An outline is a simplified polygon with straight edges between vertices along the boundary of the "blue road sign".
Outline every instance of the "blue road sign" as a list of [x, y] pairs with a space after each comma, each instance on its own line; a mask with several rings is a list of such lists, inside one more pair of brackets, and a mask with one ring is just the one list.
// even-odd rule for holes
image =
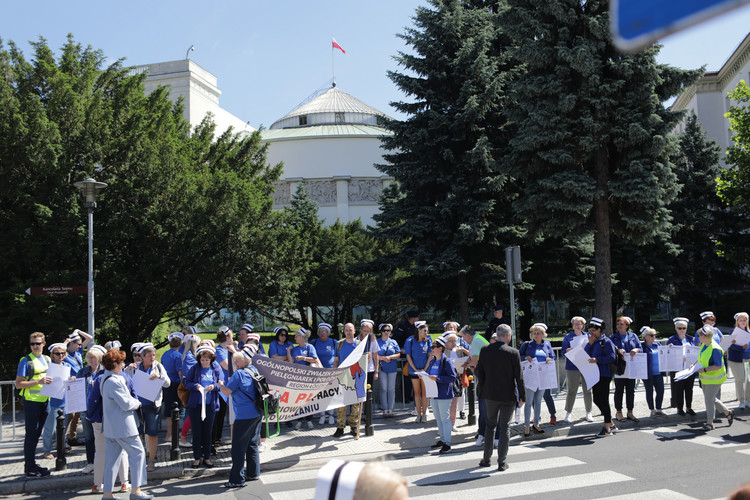
[[661, 37], [687, 27], [741, 5], [750, 2], [750, 0], [610, 0], [610, 10], [611, 28], [615, 44], [619, 49], [627, 51], [636, 51], [649, 45]]

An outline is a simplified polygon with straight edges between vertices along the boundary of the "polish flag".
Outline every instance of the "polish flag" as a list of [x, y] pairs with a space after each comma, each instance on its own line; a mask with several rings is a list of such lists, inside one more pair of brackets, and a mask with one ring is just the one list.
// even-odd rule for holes
[[345, 54], [346, 52], [339, 44], [333, 36], [332, 37], [332, 49], [337, 48], [340, 50]]

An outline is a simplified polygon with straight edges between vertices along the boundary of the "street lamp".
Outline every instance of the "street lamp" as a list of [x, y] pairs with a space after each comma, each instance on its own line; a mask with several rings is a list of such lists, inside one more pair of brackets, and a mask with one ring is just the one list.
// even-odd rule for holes
[[74, 186], [80, 190], [85, 197], [84, 206], [88, 212], [88, 262], [89, 266], [88, 283], [88, 331], [92, 338], [95, 337], [94, 313], [94, 292], [93, 269], [93, 212], [96, 207], [96, 197], [103, 189], [107, 187], [106, 183], [96, 181], [92, 178], [89, 178], [84, 181], [75, 182]]

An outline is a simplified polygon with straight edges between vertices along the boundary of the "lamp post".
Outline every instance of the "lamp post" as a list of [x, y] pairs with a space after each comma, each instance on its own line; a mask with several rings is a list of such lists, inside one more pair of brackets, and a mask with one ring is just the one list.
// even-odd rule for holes
[[84, 205], [88, 212], [88, 291], [88, 332], [94, 339], [95, 335], [94, 312], [94, 292], [93, 269], [93, 212], [96, 207], [96, 197], [98, 193], [108, 186], [106, 183], [96, 181], [92, 177], [83, 181], [75, 182], [74, 186], [82, 192], [85, 198]]

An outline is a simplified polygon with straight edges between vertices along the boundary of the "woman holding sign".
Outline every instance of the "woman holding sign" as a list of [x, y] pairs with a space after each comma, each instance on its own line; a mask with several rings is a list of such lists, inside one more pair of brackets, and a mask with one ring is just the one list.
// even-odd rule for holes
[[[645, 326], [640, 329], [643, 340], [642, 349], [647, 355], [648, 378], [643, 380], [645, 389], [646, 399], [652, 417], [657, 416], [666, 416], [662, 410], [662, 405], [664, 393], [664, 385], [663, 374], [660, 370], [658, 358], [658, 352], [659, 342], [655, 340], [656, 332], [652, 327]], [[653, 396], [654, 390], [656, 393], [656, 402], [655, 407]]]
[[704, 325], [697, 333], [702, 345], [701, 346], [697, 362], [692, 364], [691, 369], [697, 363], [702, 367], [698, 371], [698, 376], [703, 390], [706, 410], [706, 422], [703, 426], [704, 431], [713, 430], [713, 421], [716, 410], [722, 411], [727, 417], [729, 427], [733, 424], [734, 412], [726, 407], [717, 396], [721, 385], [727, 379], [723, 359], [723, 351], [717, 342], [713, 341], [714, 331], [712, 325]]
[[[629, 419], [637, 424], [640, 421], [633, 414], [635, 394], [635, 380], [626, 378], [615, 378], [615, 385], [614, 402], [616, 410], [616, 420], [623, 422]], [[642, 346], [636, 334], [628, 329], [632, 323], [632, 318], [625, 316], [616, 319], [616, 327], [617, 331], [611, 336], [611, 340], [620, 353], [624, 355], [630, 354], [631, 358], [636, 354], [642, 351]], [[623, 417], [622, 408], [623, 393], [625, 391], [627, 412], [627, 418]]]
[[208, 345], [198, 347], [197, 354], [198, 363], [193, 366], [185, 378], [185, 386], [190, 392], [187, 406], [191, 421], [193, 433], [193, 468], [198, 467], [203, 459], [203, 464], [209, 468], [215, 466], [211, 460], [212, 430], [215, 413], [219, 408], [218, 397], [219, 386], [218, 382], [222, 380], [223, 373], [218, 365], [214, 365], [215, 357], [215, 349]]
[[454, 393], [453, 387], [456, 377], [456, 371], [452, 360], [445, 355], [446, 340], [442, 337], [438, 337], [431, 347], [432, 356], [425, 371], [428, 373], [430, 379], [435, 380], [437, 387], [437, 396], [430, 399], [433, 413], [435, 417], [439, 433], [439, 439], [431, 448], [440, 448], [439, 453], [444, 454], [451, 450], [451, 440], [452, 424], [450, 418], [450, 408]]
[[139, 396], [138, 398], [142, 405], [142, 414], [144, 422], [144, 434], [146, 435], [147, 461], [147, 471], [152, 473], [155, 469], [156, 454], [158, 442], [158, 429], [159, 413], [163, 397], [163, 388], [170, 387], [171, 381], [166, 370], [155, 358], [156, 350], [152, 343], [143, 343], [139, 349], [139, 352], [141, 360], [138, 364], [136, 371], [144, 372], [151, 381], [160, 379], [162, 385], [162, 389], [158, 393], [157, 397], [152, 401]]
[[[530, 335], [531, 339], [523, 344], [519, 350], [520, 357], [528, 362], [532, 362], [535, 358], [538, 363], [548, 363], [555, 360], [555, 356], [550, 343], [544, 339], [546, 335], [547, 326], [542, 323], [535, 323], [530, 330]], [[544, 434], [544, 430], [539, 425], [541, 418], [541, 403], [546, 389], [539, 389], [533, 390], [526, 386], [526, 404], [524, 408], [525, 424], [524, 438], [530, 438], [530, 417], [533, 404], [535, 422], [532, 429], [539, 434]]]
[[[587, 386], [584, 378], [573, 362], [566, 358], [566, 362], [565, 366], [568, 389], [565, 406], [566, 415], [564, 421], [570, 423], [571, 421], [572, 410], [576, 399], [579, 385], [582, 387], [584, 404], [586, 415], [586, 420], [592, 423], [593, 419], [591, 414], [592, 406], [592, 396], [591, 391]], [[562, 342], [562, 354], [568, 352], [579, 345], [582, 346], [586, 344], [588, 340], [588, 334], [583, 331], [585, 324], [585, 318], [578, 316], [571, 318], [572, 331], [565, 335]]]
[[[750, 407], [750, 393], [750, 385], [748, 382], [747, 360], [750, 359], [750, 345], [746, 344], [742, 345], [738, 345], [736, 340], [732, 340], [732, 344], [728, 347], [728, 363], [734, 377], [736, 392], [738, 403], [738, 408], [741, 409]], [[734, 315], [735, 323], [735, 328], [748, 332], [748, 314], [745, 312], [740, 312]]]
[[[696, 377], [695, 373], [683, 380], [675, 381], [675, 372], [669, 372], [672, 401], [672, 406], [677, 408], [678, 414], [682, 416], [686, 414], [695, 415], [692, 405], [694, 381]], [[667, 345], [672, 346], [693, 345], [694, 341], [692, 336], [687, 335], [688, 319], [683, 317], [677, 317], [672, 320], [675, 326], [676, 334], [671, 337], [667, 340]], [[683, 409], [683, 404], [687, 408]]]
[[[67, 426], [68, 415], [65, 411], [65, 395], [63, 391], [61, 399], [51, 397], [49, 401], [49, 411], [44, 426], [42, 435], [44, 456], [45, 459], [55, 459], [51, 452], [55, 448], [53, 440], [56, 435], [56, 426], [57, 410], [62, 409], [64, 414], [65, 422], [65, 426]], [[67, 355], [66, 343], [54, 343], [49, 347], [52, 363], [66, 367], [69, 373], [70, 369], [69, 365], [63, 362]]]
[[604, 419], [604, 425], [597, 437], [611, 436], [617, 430], [612, 421], [609, 399], [609, 391], [612, 373], [609, 369], [609, 364], [614, 362], [616, 358], [615, 350], [616, 348], [610, 339], [603, 335], [605, 326], [604, 321], [596, 317], [592, 317], [589, 326], [589, 341], [584, 347], [585, 352], [590, 356], [589, 363], [597, 364], [601, 378], [592, 388], [593, 402], [600, 410]]

